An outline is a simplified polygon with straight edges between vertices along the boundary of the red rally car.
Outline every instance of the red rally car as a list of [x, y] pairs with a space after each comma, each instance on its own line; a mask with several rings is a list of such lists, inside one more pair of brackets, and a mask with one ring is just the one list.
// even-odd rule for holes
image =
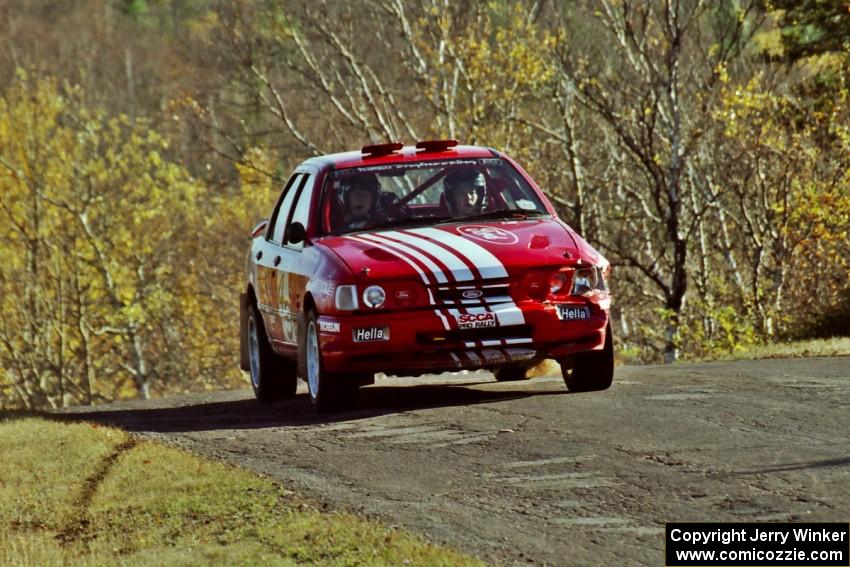
[[507, 155], [486, 147], [460, 146], [453, 140], [419, 142], [414, 148], [397, 143], [368, 146], [356, 151], [310, 158], [297, 167], [285, 185], [270, 218], [254, 228], [241, 303], [241, 366], [249, 373], [258, 400], [270, 401], [294, 397], [299, 375], [307, 381], [311, 399], [318, 411], [336, 408], [352, 399], [359, 385], [373, 383], [376, 371], [392, 375], [412, 375], [469, 369], [492, 369], [498, 381], [523, 380], [529, 367], [547, 357], [559, 361], [566, 386], [571, 391], [603, 390], [612, 384], [614, 362], [609, 310], [611, 299], [606, 282], [610, 263], [557, 216], [554, 208], [527, 173]]

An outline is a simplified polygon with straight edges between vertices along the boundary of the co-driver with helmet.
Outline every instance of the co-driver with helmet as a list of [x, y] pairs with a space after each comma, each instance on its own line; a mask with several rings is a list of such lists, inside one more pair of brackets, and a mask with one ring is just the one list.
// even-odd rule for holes
[[446, 204], [451, 214], [455, 217], [461, 217], [474, 215], [480, 213], [484, 208], [486, 200], [486, 184], [483, 174], [473, 169], [461, 169], [447, 175], [443, 182]]

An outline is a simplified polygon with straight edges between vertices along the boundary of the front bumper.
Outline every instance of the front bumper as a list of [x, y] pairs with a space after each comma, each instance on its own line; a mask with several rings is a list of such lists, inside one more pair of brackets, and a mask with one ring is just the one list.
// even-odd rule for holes
[[[464, 369], [494, 368], [507, 363], [529, 362], [546, 358], [560, 358], [574, 353], [603, 349], [609, 316], [607, 309], [594, 302], [571, 303], [588, 308], [589, 318], [582, 320], [561, 320], [556, 304], [534, 301], [503, 303], [477, 307], [435, 307], [431, 309], [388, 312], [379, 311], [341, 316], [319, 316], [319, 331], [323, 362], [326, 369], [333, 372], [380, 372], [403, 375], [450, 371]], [[459, 329], [458, 321], [463, 315], [493, 313], [480, 318], [496, 320], [496, 326], [477, 329]]]

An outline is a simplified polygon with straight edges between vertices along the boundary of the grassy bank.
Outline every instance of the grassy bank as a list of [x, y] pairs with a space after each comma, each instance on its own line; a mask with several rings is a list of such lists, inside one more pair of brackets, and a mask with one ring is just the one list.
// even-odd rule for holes
[[236, 468], [204, 459], [155, 443], [137, 440], [119, 430], [87, 424], [57, 422], [31, 417], [4, 417], [0, 417], [0, 565], [195, 565], [199, 564], [262, 565], [324, 564], [331, 565], [479, 565], [475, 559], [424, 542], [417, 537], [348, 515], [321, 513], [276, 483]]
[[772, 358], [801, 358], [835, 356], [850, 356], [850, 337], [837, 337], [826, 339], [818, 339], [751, 346], [728, 353], [701, 360], [701, 361], [757, 359]]

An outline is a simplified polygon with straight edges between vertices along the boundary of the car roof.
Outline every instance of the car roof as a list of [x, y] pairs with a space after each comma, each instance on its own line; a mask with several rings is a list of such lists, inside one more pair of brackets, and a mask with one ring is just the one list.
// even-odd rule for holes
[[357, 167], [411, 162], [454, 159], [493, 157], [501, 157], [501, 153], [491, 148], [481, 146], [461, 145], [444, 150], [436, 151], [426, 151], [418, 150], [413, 146], [405, 146], [400, 150], [389, 154], [377, 156], [368, 156], [359, 151], [353, 151], [323, 155], [308, 159], [301, 165], [311, 165], [321, 168], [341, 169]]

